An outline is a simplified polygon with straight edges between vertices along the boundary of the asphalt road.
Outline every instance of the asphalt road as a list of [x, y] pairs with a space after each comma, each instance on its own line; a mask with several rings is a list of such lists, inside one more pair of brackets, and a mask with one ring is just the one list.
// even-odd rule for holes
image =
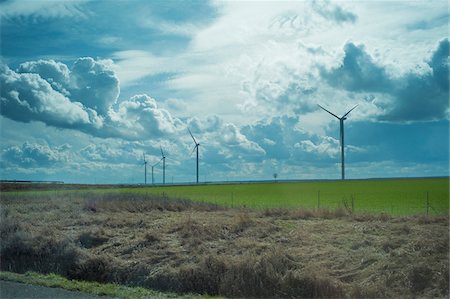
[[52, 288], [7, 281], [0, 280], [0, 298], [3, 299], [23, 298], [38, 299], [51, 299], [55, 298], [60, 299], [64, 298], [73, 299], [112, 299], [107, 297], [102, 297], [86, 294], [80, 292], [70, 291], [59, 288]]

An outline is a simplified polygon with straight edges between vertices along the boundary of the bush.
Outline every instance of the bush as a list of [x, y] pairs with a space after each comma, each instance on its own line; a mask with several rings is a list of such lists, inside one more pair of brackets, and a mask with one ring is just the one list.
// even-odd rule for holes
[[108, 241], [109, 238], [105, 236], [103, 231], [98, 230], [96, 231], [88, 231], [84, 232], [79, 236], [77, 240], [80, 244], [82, 246], [85, 248], [91, 248], [99, 246], [103, 244]]
[[34, 271], [44, 273], [56, 273], [62, 275], [66, 275], [79, 263], [80, 254], [76, 247], [67, 240], [58, 240], [51, 236], [42, 236], [34, 237], [22, 230], [18, 230], [1, 241], [1, 270], [23, 273], [27, 271]]

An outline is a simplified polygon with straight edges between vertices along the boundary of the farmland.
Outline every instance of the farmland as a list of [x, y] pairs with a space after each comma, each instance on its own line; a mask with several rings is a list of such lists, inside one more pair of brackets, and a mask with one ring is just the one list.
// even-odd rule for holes
[[[294, 208], [317, 209], [322, 208], [333, 209], [345, 207], [359, 213], [384, 213], [401, 216], [423, 214], [440, 215], [447, 215], [449, 211], [449, 178], [416, 178], [414, 179], [357, 180], [337, 181], [276, 182], [236, 184], [221, 184], [166, 186], [133, 187], [121, 186], [114, 188], [110, 185], [94, 191], [100, 193], [153, 194], [216, 204], [228, 207], [271, 208]], [[75, 188], [86, 190], [86, 186], [79, 186]], [[66, 187], [60, 184], [59, 188]], [[92, 189], [96, 186], [87, 186]], [[52, 190], [43, 192], [56, 192]], [[36, 194], [35, 190], [30, 194]]]
[[[417, 180], [284, 183], [150, 187], [137, 188], [104, 186], [80, 186], [40, 187], [35, 190], [1, 192], [1, 270], [22, 273], [28, 271], [57, 274], [72, 279], [141, 287], [162, 291], [216, 295], [231, 297], [304, 297], [308, 298], [341, 297], [448, 297], [449, 240], [448, 236], [448, 179], [417, 179]], [[397, 203], [401, 213], [377, 213], [376, 206], [365, 203], [367, 212], [363, 211], [363, 194], [379, 194], [385, 203]], [[417, 194], [420, 211], [402, 206], [405, 202], [393, 196], [395, 192]], [[425, 192], [429, 193], [430, 206], [441, 207], [438, 213], [431, 212], [426, 216], [423, 201]], [[335, 204], [327, 204], [327, 193], [337, 198]], [[353, 193], [354, 209], [344, 203], [344, 199], [350, 200]], [[447, 198], [436, 200], [433, 196], [441, 191]], [[316, 207], [318, 190], [320, 193], [320, 207]], [[310, 191], [312, 198], [306, 197]]]
[[[429, 213], [448, 214], [449, 186], [449, 178], [437, 178], [435, 179], [408, 179], [374, 180], [330, 181], [275, 183], [236, 184], [189, 186], [163, 187], [140, 189], [138, 192], [146, 192], [156, 194], [161, 194], [165, 193], [169, 196], [183, 198], [187, 198], [198, 201], [215, 203], [227, 206], [245, 206], [255, 208], [305, 208], [309, 209], [321, 207], [335, 209], [345, 204], [352, 205], [355, 211], [364, 212], [387, 213], [397, 215], [410, 215], [426, 213], [427, 197], [428, 195]], [[134, 190], [125, 190], [131, 192], [137, 192]]]

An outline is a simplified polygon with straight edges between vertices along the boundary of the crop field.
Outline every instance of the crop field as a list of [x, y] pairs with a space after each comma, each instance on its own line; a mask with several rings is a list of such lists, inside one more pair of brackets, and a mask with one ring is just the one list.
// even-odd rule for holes
[[125, 189], [121, 191], [150, 193], [157, 194], [166, 194], [171, 197], [186, 198], [197, 201], [213, 203], [230, 207], [275, 208], [306, 208], [311, 209], [348, 207], [354, 212], [387, 213], [395, 215], [405, 215], [426, 214], [428, 209], [428, 214], [449, 214], [449, 178], [432, 178], [430, 179], [401, 179], [379, 180], [328, 181], [306, 182], [233, 184], [215, 185], [154, 187], [142, 189]]
[[[402, 216], [411, 215], [447, 215], [449, 211], [449, 178], [429, 178], [415, 179], [356, 180], [340, 181], [277, 182], [261, 183], [190, 185], [135, 187], [131, 188], [124, 186], [116, 188], [99, 189], [94, 192], [103, 193], [152, 194], [215, 204], [228, 207], [271, 208], [297, 208], [316, 209], [325, 208], [329, 209], [344, 208], [348, 209], [355, 213], [383, 213]], [[56, 193], [60, 191], [30, 191], [29, 194], [50, 193]], [[84, 192], [79, 190], [75, 192]]]

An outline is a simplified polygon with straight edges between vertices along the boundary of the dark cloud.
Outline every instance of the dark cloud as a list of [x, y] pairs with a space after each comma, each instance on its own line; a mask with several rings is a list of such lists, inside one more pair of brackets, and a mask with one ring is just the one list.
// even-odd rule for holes
[[436, 50], [428, 63], [431, 69], [431, 73], [420, 75], [412, 73], [407, 74], [396, 83], [399, 87], [391, 92], [395, 100], [391, 104], [393, 108], [385, 107], [388, 111], [386, 115], [380, 117], [381, 120], [395, 121], [424, 121], [448, 118], [449, 100], [449, 40], [445, 39], [440, 42]]
[[449, 39], [441, 40], [436, 50], [433, 54], [429, 62], [428, 63], [433, 71], [433, 78], [436, 83], [441, 87], [441, 89], [448, 92], [449, 90], [449, 62], [450, 64], [449, 57]]
[[448, 120], [442, 120], [431, 122], [418, 122], [406, 124], [387, 122], [350, 122], [346, 128], [346, 139], [350, 142], [368, 150], [366, 153], [356, 152], [348, 156], [349, 160], [355, 162], [372, 162], [379, 163], [383, 161], [393, 161], [413, 163], [426, 163], [437, 162], [443, 165], [448, 165], [449, 154], [449, 124]]
[[394, 78], [389, 75], [385, 67], [377, 65], [365, 50], [364, 46], [357, 46], [352, 43], [346, 44], [344, 48], [344, 57], [341, 65], [335, 69], [327, 70], [322, 68], [321, 75], [332, 86], [354, 92], [370, 92], [379, 93], [374, 99], [381, 98], [377, 105], [385, 112], [379, 116], [379, 120], [392, 121], [424, 121], [448, 118], [449, 99], [449, 39], [443, 39], [428, 61], [431, 71], [424, 74], [409, 72], [398, 78]]
[[356, 45], [350, 42], [344, 46], [344, 57], [341, 65], [337, 68], [330, 70], [321, 69], [321, 74], [332, 86], [342, 88], [350, 91], [354, 91], [358, 92], [362, 91], [383, 92], [390, 91], [393, 87], [392, 82], [384, 68], [375, 64], [369, 54], [367, 54], [363, 45]]
[[260, 145], [266, 153], [266, 158], [271, 159], [285, 160], [291, 158], [291, 153], [292, 145], [295, 144], [297, 138], [300, 138], [300, 132], [297, 132], [292, 129], [298, 122], [298, 118], [294, 117], [283, 116], [281, 117], [275, 117], [269, 121], [262, 121], [252, 125], [244, 126], [241, 131], [252, 141]]

